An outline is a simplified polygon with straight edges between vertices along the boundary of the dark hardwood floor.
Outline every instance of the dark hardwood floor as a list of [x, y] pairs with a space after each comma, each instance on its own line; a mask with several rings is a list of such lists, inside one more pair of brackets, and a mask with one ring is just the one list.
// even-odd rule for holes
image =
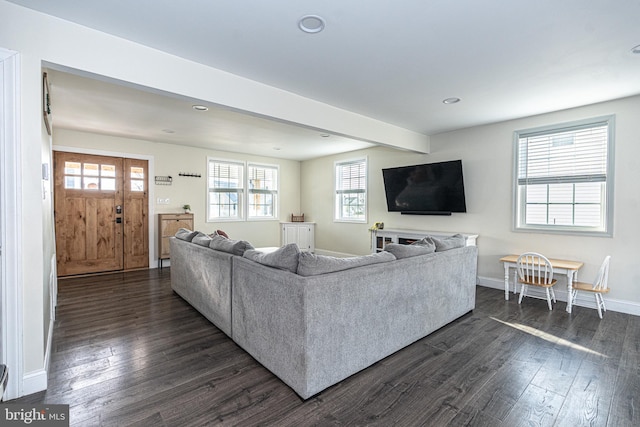
[[526, 299], [520, 307], [514, 298], [505, 302], [502, 291], [479, 287], [475, 311], [304, 402], [296, 394], [170, 290], [169, 269], [164, 269], [60, 280], [59, 294], [48, 390], [13, 401], [17, 403], [69, 403], [72, 426], [202, 426], [206, 425], [269, 426], [351, 425], [410, 426], [635, 426], [640, 425], [640, 318], [608, 311], [600, 321], [595, 310], [576, 307], [572, 316], [564, 312], [565, 304], [559, 302], [551, 313], [543, 300]]

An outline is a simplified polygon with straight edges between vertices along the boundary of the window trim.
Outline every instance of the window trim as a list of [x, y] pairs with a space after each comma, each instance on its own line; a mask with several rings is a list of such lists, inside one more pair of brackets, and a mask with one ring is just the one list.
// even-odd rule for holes
[[[585, 119], [514, 131], [513, 142], [513, 148], [512, 207], [512, 231], [519, 232], [527, 232], [604, 237], [613, 237], [614, 213], [614, 188], [615, 164], [614, 151], [615, 141], [615, 115], [606, 115]], [[556, 133], [571, 128], [594, 127], [600, 124], [607, 124], [607, 154], [605, 192], [605, 200], [602, 206], [604, 218], [603, 228], [582, 226], [564, 225], [533, 225], [523, 224], [526, 211], [521, 195], [520, 187], [518, 182], [519, 170], [519, 139], [526, 136], [534, 136], [538, 134]]]
[[[280, 166], [276, 164], [271, 164], [255, 162], [246, 162], [246, 193], [247, 199], [245, 204], [246, 208], [246, 216], [247, 221], [270, 221], [279, 219], [279, 207], [280, 201], [279, 197], [281, 176], [280, 175]], [[247, 198], [252, 194], [249, 182], [249, 167], [267, 168], [270, 169], [275, 169], [276, 173], [276, 189], [270, 191], [274, 198], [273, 209], [273, 215], [268, 217], [257, 217], [249, 215], [250, 209], [250, 204]]]
[[[367, 156], [334, 161], [333, 174], [334, 179], [333, 186], [333, 200], [334, 198], [333, 207], [334, 211], [333, 216], [334, 222], [347, 223], [354, 223], [358, 224], [367, 223], [369, 202], [368, 200], [369, 174], [368, 170], [369, 166]], [[355, 163], [357, 162], [364, 162], [365, 186], [363, 193], [365, 198], [364, 203], [364, 218], [360, 219], [355, 219], [343, 218], [339, 216], [338, 201], [337, 195], [338, 175], [337, 170], [339, 166], [351, 163]]]

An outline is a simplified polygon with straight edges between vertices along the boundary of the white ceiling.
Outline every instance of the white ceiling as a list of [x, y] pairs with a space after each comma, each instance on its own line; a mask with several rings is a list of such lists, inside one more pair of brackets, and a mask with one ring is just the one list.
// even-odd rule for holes
[[[417, 0], [361, 2], [338, 0], [271, 0], [215, 1], [99, 0], [11, 0], [16, 3], [194, 61], [417, 132], [428, 135], [640, 94], [640, 55], [630, 51], [640, 43], [640, 0], [483, 0]], [[93, 82], [56, 72], [52, 79], [56, 93], [56, 127], [85, 126], [84, 130], [117, 129], [122, 136], [206, 146], [214, 139], [221, 149], [281, 157], [273, 148], [287, 143], [299, 147], [293, 158], [305, 158], [361, 148], [370, 144], [335, 136], [319, 138], [320, 130], [303, 129], [223, 109], [202, 114], [203, 120], [180, 129], [185, 119], [184, 107], [193, 101], [99, 81]], [[298, 29], [297, 20], [308, 13], [324, 17], [327, 27], [318, 34], [305, 34]], [[176, 133], [170, 134], [157, 130], [157, 117]], [[441, 100], [459, 96], [461, 103], [446, 106]], [[118, 106], [127, 105], [127, 117], [117, 117]], [[174, 115], [182, 120], [171, 121]]]

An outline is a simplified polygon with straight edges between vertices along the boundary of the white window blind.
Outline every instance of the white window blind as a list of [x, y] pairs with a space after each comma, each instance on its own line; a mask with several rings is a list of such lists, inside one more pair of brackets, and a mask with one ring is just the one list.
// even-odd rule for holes
[[349, 221], [366, 222], [367, 164], [366, 159], [359, 159], [350, 161], [340, 162], [336, 163], [335, 174], [336, 191], [335, 208], [335, 219], [340, 220]]
[[209, 221], [225, 219], [242, 219], [242, 207], [244, 164], [236, 162], [220, 161], [213, 159], [209, 159], [208, 166], [208, 208], [207, 217]]
[[277, 166], [272, 166], [256, 165], [250, 164], [248, 167], [248, 209], [248, 218], [277, 218], [278, 174], [278, 170]]
[[591, 121], [562, 125], [558, 127], [516, 132], [517, 152], [517, 208], [518, 212], [516, 228], [604, 233], [610, 226], [610, 209], [613, 204], [608, 203], [612, 193], [611, 178], [611, 136], [612, 116]]

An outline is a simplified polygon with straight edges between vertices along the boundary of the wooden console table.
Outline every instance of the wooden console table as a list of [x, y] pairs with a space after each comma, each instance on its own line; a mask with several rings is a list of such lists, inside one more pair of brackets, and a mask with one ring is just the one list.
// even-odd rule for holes
[[[572, 307], [572, 285], [573, 281], [577, 281], [578, 270], [583, 266], [583, 262], [576, 261], [553, 259], [549, 259], [550, 262], [554, 270], [554, 273], [565, 274], [567, 278], [567, 291], [568, 291], [566, 312], [571, 313]], [[510, 285], [509, 280], [509, 269], [514, 268], [514, 294], [517, 293], [517, 274], [516, 265], [519, 255], [509, 255], [501, 258], [500, 260], [504, 265], [505, 277], [504, 275], [505, 296], [505, 300], [509, 300], [509, 289]]]

